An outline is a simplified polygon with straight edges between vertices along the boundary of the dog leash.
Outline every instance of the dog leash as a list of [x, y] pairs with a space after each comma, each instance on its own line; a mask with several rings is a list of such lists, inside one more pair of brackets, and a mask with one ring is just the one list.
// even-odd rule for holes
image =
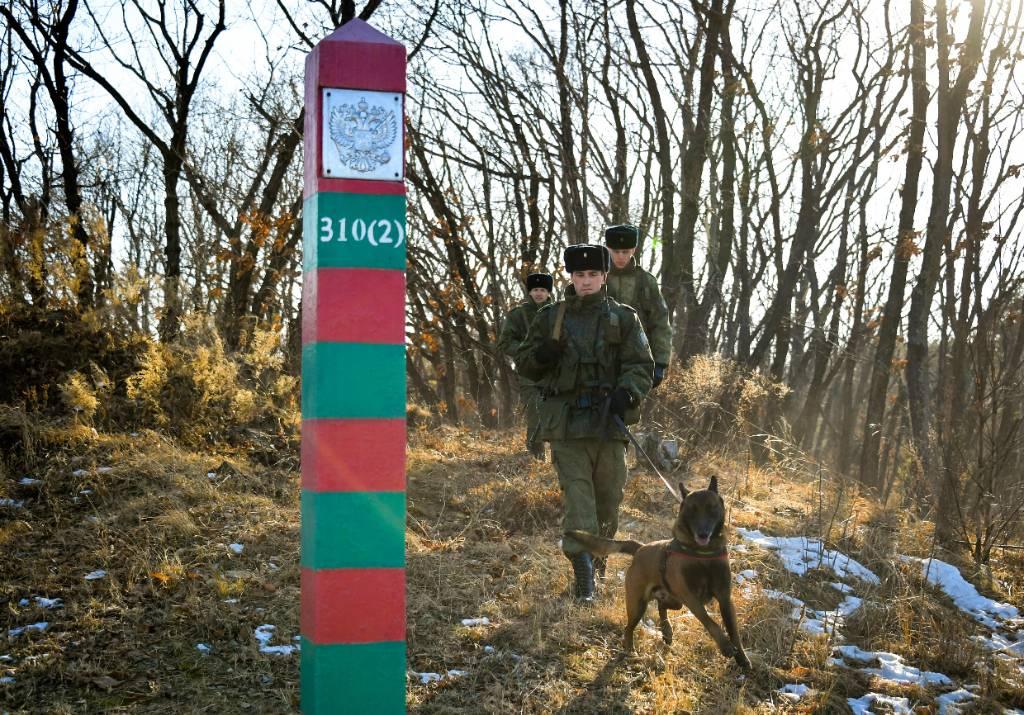
[[682, 503], [682, 499], [673, 488], [666, 478], [661, 473], [653, 461], [643, 449], [638, 441], [628, 429], [622, 419], [618, 414], [612, 414], [612, 418], [616, 425], [628, 438], [640, 454], [644, 456], [651, 468], [660, 479], [678, 503]]

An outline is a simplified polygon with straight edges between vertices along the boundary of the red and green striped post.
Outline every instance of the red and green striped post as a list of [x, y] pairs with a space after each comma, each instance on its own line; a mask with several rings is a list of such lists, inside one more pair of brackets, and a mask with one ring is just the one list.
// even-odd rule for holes
[[403, 161], [403, 110], [406, 81], [406, 48], [360, 20], [352, 20], [321, 41], [307, 57], [305, 75], [304, 279], [303, 290], [301, 560], [301, 709], [308, 715], [327, 713], [389, 713], [405, 711], [405, 274], [405, 195]]

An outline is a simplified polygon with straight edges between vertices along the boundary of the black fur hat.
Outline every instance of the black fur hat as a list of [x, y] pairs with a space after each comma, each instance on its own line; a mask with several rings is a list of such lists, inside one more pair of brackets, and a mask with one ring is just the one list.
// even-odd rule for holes
[[527, 292], [535, 288], [541, 288], [545, 289], [550, 293], [553, 289], [553, 277], [551, 274], [543, 273], [534, 273], [527, 276], [526, 283], [526, 288]]
[[605, 272], [610, 271], [610, 255], [604, 246], [596, 244], [575, 244], [567, 247], [564, 252], [565, 270], [570, 273], [575, 271], [594, 270]]
[[605, 242], [608, 247], [612, 249], [625, 249], [636, 248], [638, 244], [639, 232], [638, 227], [628, 224], [608, 226], [605, 231]]

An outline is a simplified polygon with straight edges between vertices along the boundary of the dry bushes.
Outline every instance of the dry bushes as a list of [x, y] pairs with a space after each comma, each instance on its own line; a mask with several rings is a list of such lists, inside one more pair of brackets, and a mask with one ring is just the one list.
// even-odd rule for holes
[[[180, 338], [169, 345], [137, 333], [122, 334], [101, 327], [92, 316], [27, 308], [0, 312], [0, 375], [0, 402], [27, 419], [55, 425], [68, 420], [110, 431], [158, 428], [194, 443], [236, 438], [242, 428], [258, 428], [281, 434], [298, 433], [298, 378], [284, 373], [284, 358], [277, 331], [255, 329], [246, 348], [238, 354], [227, 354], [210, 317], [198, 314], [187, 317]], [[0, 441], [18, 442], [10, 425], [0, 426]]]
[[149, 339], [137, 371], [125, 381], [126, 394], [140, 424], [164, 428], [190, 440], [225, 438], [232, 435], [238, 428], [257, 424], [280, 430], [295, 427], [298, 379], [282, 373], [283, 358], [277, 333], [256, 330], [247, 350], [236, 356], [228, 355], [212, 321], [206, 316], [196, 314], [185, 319], [181, 338], [167, 345]]
[[[23, 406], [27, 412], [51, 416], [64, 415], [69, 407], [88, 407], [88, 392], [92, 392], [100, 402], [96, 407], [100, 410], [110, 405], [103, 404], [110, 396], [106, 391], [113, 385], [123, 382], [134, 369], [139, 355], [145, 350], [146, 340], [141, 335], [118, 333], [101, 324], [94, 315], [81, 316], [71, 310], [0, 306], [0, 384], [0, 403]], [[76, 397], [85, 398], [85, 403], [77, 401]]]
[[684, 457], [715, 447], [730, 444], [739, 437], [744, 441], [752, 434], [764, 431], [760, 426], [766, 415], [774, 414], [789, 390], [784, 384], [774, 382], [762, 374], [750, 372], [733, 361], [718, 355], [700, 355], [693, 358], [686, 368], [674, 370], [645, 403], [646, 419], [660, 427], [664, 433], [677, 436]]

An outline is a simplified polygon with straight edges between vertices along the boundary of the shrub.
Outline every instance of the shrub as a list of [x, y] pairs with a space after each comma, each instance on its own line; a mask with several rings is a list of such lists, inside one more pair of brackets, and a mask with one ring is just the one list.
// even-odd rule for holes
[[728, 444], [738, 437], [745, 441], [751, 434], [762, 431], [760, 424], [765, 415], [773, 414], [788, 391], [787, 387], [759, 373], [749, 371], [730, 359], [717, 355], [700, 355], [693, 358], [687, 367], [670, 372], [664, 383], [654, 392], [646, 407], [648, 420], [658, 425], [662, 431], [681, 439], [681, 449], [688, 452]]

